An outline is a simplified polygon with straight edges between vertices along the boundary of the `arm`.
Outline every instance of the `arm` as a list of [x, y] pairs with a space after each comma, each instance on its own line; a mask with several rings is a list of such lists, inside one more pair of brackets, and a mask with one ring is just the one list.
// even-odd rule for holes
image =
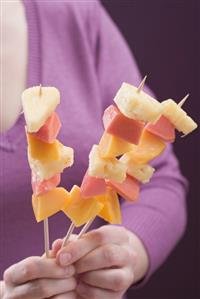
[[186, 222], [185, 192], [186, 186], [186, 180], [180, 175], [178, 162], [174, 155], [170, 146], [169, 146], [163, 155], [152, 163], [155, 168], [156, 166], [156, 172], [150, 182], [142, 187], [139, 202], [135, 205], [122, 201], [122, 207], [123, 225], [135, 233], [140, 238], [146, 249], [150, 260], [148, 275], [149, 276], [164, 262], [184, 233]]

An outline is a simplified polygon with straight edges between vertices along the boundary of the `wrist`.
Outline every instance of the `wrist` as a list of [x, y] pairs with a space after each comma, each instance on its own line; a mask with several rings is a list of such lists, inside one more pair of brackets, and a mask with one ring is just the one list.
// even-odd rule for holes
[[136, 263], [133, 270], [134, 274], [134, 283], [136, 283], [144, 278], [147, 273], [149, 266], [149, 260], [146, 248], [145, 247], [139, 237], [132, 232], [133, 231], [128, 230], [129, 238], [129, 243], [132, 250], [134, 250], [137, 256]]

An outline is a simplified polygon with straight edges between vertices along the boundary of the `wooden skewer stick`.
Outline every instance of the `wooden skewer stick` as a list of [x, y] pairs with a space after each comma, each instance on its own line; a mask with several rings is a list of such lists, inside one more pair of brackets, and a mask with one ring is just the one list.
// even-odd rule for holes
[[62, 244], [62, 248], [66, 246], [67, 242], [69, 239], [75, 228], [75, 226], [73, 222], [72, 222], [70, 226], [64, 239]]
[[189, 94], [187, 94], [178, 104], [179, 107], [182, 107], [188, 98], [189, 96]]
[[138, 94], [143, 88], [145, 83], [145, 82], [147, 78], [147, 75], [146, 75], [141, 82], [137, 89]]
[[47, 258], [49, 258], [49, 231], [48, 218], [47, 218], [43, 221], [44, 223], [44, 239], [45, 253]]
[[77, 239], [81, 238], [84, 233], [86, 233], [89, 228], [93, 222], [95, 218], [93, 218], [87, 222], [82, 229], [78, 235]]
[[39, 96], [43, 95], [42, 94], [42, 84], [40, 84], [39, 87]]

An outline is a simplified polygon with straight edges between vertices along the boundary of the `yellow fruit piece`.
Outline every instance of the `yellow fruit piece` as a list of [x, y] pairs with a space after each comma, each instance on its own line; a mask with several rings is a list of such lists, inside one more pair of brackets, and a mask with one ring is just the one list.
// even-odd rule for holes
[[33, 159], [28, 149], [28, 159], [30, 167], [35, 174], [37, 174], [38, 179], [42, 181], [43, 180], [48, 179], [59, 173], [62, 173], [64, 169], [73, 165], [74, 157], [74, 152], [72, 148], [64, 146], [60, 144], [60, 156], [59, 160], [46, 161], [42, 161], [35, 159]]
[[122, 223], [121, 212], [118, 196], [116, 192], [109, 187], [107, 187], [107, 191], [106, 194], [97, 196], [96, 197], [100, 203], [101, 203], [104, 205], [103, 209], [99, 212], [98, 216], [102, 218], [106, 221], [111, 224], [120, 224]]
[[69, 194], [64, 188], [58, 187], [59, 188], [55, 188], [50, 191], [40, 195], [36, 196], [37, 195], [32, 195], [32, 204], [36, 220], [39, 222], [47, 218], [60, 211], [68, 200], [69, 200]]
[[32, 132], [36, 132], [41, 128], [60, 102], [60, 94], [58, 90], [54, 87], [44, 87], [36, 86], [26, 89], [22, 94], [22, 104], [25, 118], [27, 126], [27, 131], [31, 133]]
[[62, 210], [71, 220], [74, 224], [78, 227], [84, 224], [93, 218], [95, 218], [103, 207], [103, 204], [98, 201], [95, 197], [87, 198], [82, 198], [80, 192], [80, 188], [77, 186], [75, 184], [70, 192], [69, 200], [66, 203]]
[[132, 151], [129, 152], [123, 155], [123, 162], [127, 165], [132, 162], [133, 163], [142, 164], [146, 164], [151, 160], [152, 160], [162, 154], [162, 153], [166, 147], [166, 144], [158, 137], [145, 130], [144, 131], [141, 137], [140, 143], [137, 145], [132, 145], [133, 147]]
[[132, 144], [120, 138], [105, 132], [104, 133], [99, 144], [99, 152], [101, 157], [106, 158], [114, 158], [132, 150]]
[[52, 143], [47, 143], [42, 141], [36, 137], [29, 133], [27, 133], [28, 149], [30, 154], [33, 159], [36, 159], [42, 161], [50, 161], [59, 160], [60, 156], [60, 146], [62, 146], [62, 144], [57, 140], [56, 140]]
[[126, 157], [125, 160], [123, 155], [120, 159], [120, 160], [126, 164], [127, 168], [127, 174], [135, 178], [139, 181], [143, 183], [145, 183], [149, 182], [155, 170], [154, 168], [147, 164], [138, 164], [134, 162], [129, 161], [129, 163], [127, 163]]
[[118, 91], [114, 99], [114, 101], [121, 112], [123, 114], [129, 118], [137, 120], [139, 120], [147, 122], [155, 123], [157, 120], [161, 115], [162, 111], [162, 107], [160, 103], [156, 100], [144, 92], [142, 91], [138, 92], [138, 88], [127, 83], [123, 83], [121, 87]]
[[197, 128], [197, 124], [193, 121], [191, 117], [189, 117], [185, 111], [175, 102], [171, 99], [170, 99], [163, 101], [161, 104], [163, 108], [162, 114], [173, 124], [178, 131], [182, 132], [186, 135], [190, 133], [195, 129]]
[[89, 155], [89, 162], [88, 175], [100, 178], [109, 179], [120, 183], [124, 181], [126, 177], [126, 166], [120, 161], [115, 158], [103, 158], [100, 156], [99, 149], [97, 145], [94, 145], [91, 150], [90, 154]]

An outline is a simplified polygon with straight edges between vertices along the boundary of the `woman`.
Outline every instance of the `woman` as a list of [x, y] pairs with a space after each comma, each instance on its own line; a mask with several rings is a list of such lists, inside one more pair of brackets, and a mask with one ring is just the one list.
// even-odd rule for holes
[[[123, 221], [122, 227], [106, 225], [98, 218], [92, 226], [95, 230], [85, 235], [81, 240], [71, 242], [65, 249], [60, 251], [60, 240], [56, 241], [53, 246], [52, 257], [58, 256], [48, 260], [40, 256], [43, 244], [41, 226], [35, 223], [31, 206], [30, 173], [26, 157], [26, 143], [24, 131], [24, 118], [20, 113], [21, 107], [20, 94], [28, 86], [41, 85], [46, 86], [56, 86], [61, 92], [61, 104], [57, 110], [62, 122], [60, 138], [63, 143], [75, 149], [75, 165], [62, 175], [62, 185], [69, 189], [75, 184], [80, 184], [88, 163], [88, 154], [92, 144], [97, 143], [103, 131], [101, 120], [104, 109], [111, 103], [114, 96], [123, 81], [139, 85], [141, 78], [136, 63], [120, 33], [98, 1], [38, 1], [10, 2], [3, 3], [3, 44], [2, 57], [3, 71], [0, 156], [1, 162], [0, 184], [1, 200], [1, 237], [3, 244], [1, 251], [2, 298], [52, 298], [56, 299], [89, 298], [120, 299], [130, 286], [145, 280], [162, 264], [184, 232], [186, 220], [185, 205], [185, 181], [180, 173], [178, 163], [169, 145], [162, 157], [155, 160], [156, 173], [150, 183], [142, 187], [140, 200], [136, 206], [122, 200], [121, 206]], [[68, 224], [65, 215], [59, 214], [51, 218], [50, 227], [52, 240], [65, 235]]]

